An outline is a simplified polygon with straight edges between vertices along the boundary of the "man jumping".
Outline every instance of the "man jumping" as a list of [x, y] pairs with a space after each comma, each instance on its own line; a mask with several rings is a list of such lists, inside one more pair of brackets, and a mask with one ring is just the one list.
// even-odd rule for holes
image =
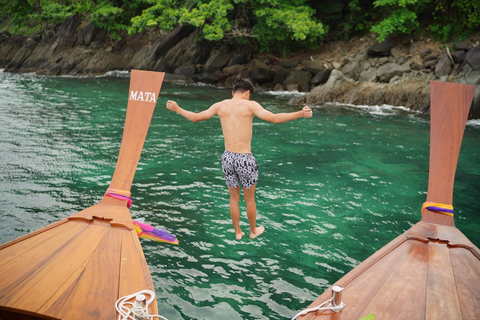
[[219, 115], [225, 143], [225, 151], [222, 156], [222, 167], [230, 197], [230, 212], [237, 240], [241, 239], [245, 234], [240, 227], [240, 211], [239, 207], [240, 195], [240, 184], [242, 184], [247, 211], [247, 215], [250, 227], [250, 238], [253, 239], [262, 234], [266, 228], [262, 226], [256, 226], [256, 216], [255, 189], [258, 178], [258, 165], [251, 151], [251, 147], [253, 120], [254, 115], [265, 121], [276, 123], [282, 123], [303, 117], [308, 118], [312, 116], [312, 110], [305, 106], [301, 111], [289, 113], [281, 113], [275, 114], [263, 108], [258, 102], [248, 100], [255, 89], [249, 79], [238, 78], [233, 85], [232, 99], [227, 99], [216, 103], [206, 110], [196, 113], [182, 109], [175, 101], [167, 101], [166, 106], [169, 110], [173, 111], [194, 122], [210, 119], [215, 115]]

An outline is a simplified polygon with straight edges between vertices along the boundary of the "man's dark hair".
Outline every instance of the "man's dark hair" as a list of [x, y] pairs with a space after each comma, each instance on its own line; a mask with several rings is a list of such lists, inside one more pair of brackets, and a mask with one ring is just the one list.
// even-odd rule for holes
[[239, 91], [244, 92], [248, 90], [250, 90], [251, 94], [255, 92], [255, 88], [251, 81], [248, 79], [242, 78], [240, 77], [236, 79], [233, 86], [233, 92]]

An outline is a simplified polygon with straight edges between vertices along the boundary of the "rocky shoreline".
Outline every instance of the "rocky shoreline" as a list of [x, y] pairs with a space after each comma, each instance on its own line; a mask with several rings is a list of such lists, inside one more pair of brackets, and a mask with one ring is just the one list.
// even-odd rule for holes
[[[97, 75], [116, 70], [140, 69], [167, 72], [167, 81], [201, 82], [218, 86], [230, 87], [238, 75], [252, 79], [256, 86], [265, 90], [282, 90], [307, 92], [307, 94], [292, 100], [292, 104], [306, 104], [313, 105], [333, 102], [366, 105], [393, 105], [428, 112], [430, 99], [429, 80], [435, 80], [474, 84], [480, 84], [480, 45], [472, 40], [456, 43], [454, 52], [428, 41], [420, 41], [411, 37], [389, 38], [380, 44], [371, 38], [361, 38], [346, 42], [329, 43], [317, 51], [306, 51], [295, 54], [292, 58], [283, 58], [268, 54], [263, 54], [248, 46], [231, 43], [216, 44], [206, 41], [198, 41], [199, 31], [186, 26], [180, 26], [167, 34], [126, 36], [120, 41], [112, 42], [104, 32], [90, 23], [82, 25], [77, 16], [71, 16], [58, 29], [47, 34], [28, 37], [11, 35], [5, 32], [0, 33], [0, 67], [6, 72], [18, 73], [31, 72], [46, 75], [61, 75], [84, 76]], [[478, 86], [469, 118], [480, 118], [480, 86]]]

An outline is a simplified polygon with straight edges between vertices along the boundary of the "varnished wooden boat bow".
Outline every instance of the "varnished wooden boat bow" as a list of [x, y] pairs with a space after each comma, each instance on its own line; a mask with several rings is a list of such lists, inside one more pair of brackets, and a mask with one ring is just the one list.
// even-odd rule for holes
[[[65, 219], [11, 241], [0, 246], [0, 319], [6, 320], [11, 319], [116, 319], [115, 303], [119, 298], [145, 289], [154, 290], [152, 279], [127, 206], [128, 201], [105, 195], [100, 203], [72, 215]], [[131, 75], [127, 113], [119, 157], [110, 188], [129, 193], [165, 73], [132, 70]], [[157, 314], [157, 302], [150, 304], [150, 314]]]
[[[327, 319], [358, 320], [373, 313], [376, 319], [415, 320], [434, 319], [480, 319], [480, 250], [464, 235], [455, 227], [453, 215], [440, 211], [425, 209], [420, 222], [379, 250], [334, 284], [343, 287], [342, 298], [345, 307], [337, 313], [330, 311], [312, 312], [297, 319]], [[431, 81], [431, 125], [430, 166], [427, 202], [448, 208], [452, 205], [454, 178], [462, 139], [474, 92], [475, 86], [462, 84]], [[329, 288], [308, 307], [315, 307], [332, 296]]]

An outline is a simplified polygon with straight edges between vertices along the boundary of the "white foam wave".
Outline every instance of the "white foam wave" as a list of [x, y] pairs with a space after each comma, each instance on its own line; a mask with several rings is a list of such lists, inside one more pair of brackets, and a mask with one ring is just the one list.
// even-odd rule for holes
[[109, 71], [102, 75], [94, 76], [98, 78], [107, 77], [130, 77], [130, 71], [122, 70], [112, 70], [114, 71]]
[[480, 127], [480, 119], [472, 119], [474, 120], [469, 120], [467, 121], [467, 125], [471, 126]]
[[308, 94], [305, 92], [300, 92], [296, 90], [292, 91], [263, 91], [260, 93], [275, 96], [286, 96], [290, 97], [293, 96], [297, 97], [298, 96], [302, 96]]
[[413, 110], [403, 106], [395, 106], [386, 104], [380, 105], [358, 105], [341, 103], [332, 102], [324, 105], [329, 106], [342, 107], [356, 110], [369, 113], [369, 114], [383, 116], [397, 115], [400, 113], [404, 113], [421, 114], [421, 111]]

